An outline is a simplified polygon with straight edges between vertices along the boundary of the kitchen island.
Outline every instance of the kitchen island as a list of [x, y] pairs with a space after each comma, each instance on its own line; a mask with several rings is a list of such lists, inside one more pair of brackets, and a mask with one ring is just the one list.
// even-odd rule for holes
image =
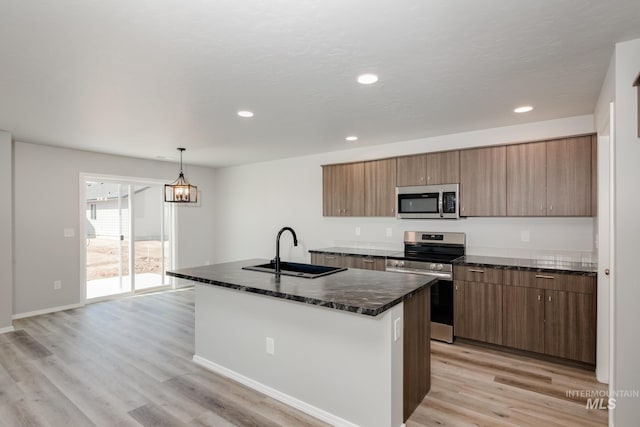
[[167, 272], [171, 276], [196, 281], [195, 334], [195, 362], [334, 425], [400, 426], [420, 403], [430, 387], [429, 319], [430, 285], [437, 281], [436, 277], [352, 269], [313, 279], [285, 276], [241, 269], [268, 261], [255, 259]]

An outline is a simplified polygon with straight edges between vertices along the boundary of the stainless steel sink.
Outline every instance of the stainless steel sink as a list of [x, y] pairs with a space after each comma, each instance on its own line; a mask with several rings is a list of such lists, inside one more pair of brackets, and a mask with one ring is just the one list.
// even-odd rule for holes
[[[284, 262], [280, 263], [281, 270], [280, 274], [284, 275], [307, 278], [315, 278], [324, 276], [347, 270], [346, 268], [324, 266], [300, 263]], [[263, 272], [275, 274], [275, 264], [273, 261], [269, 263], [252, 266], [243, 267], [244, 270], [247, 270]]]

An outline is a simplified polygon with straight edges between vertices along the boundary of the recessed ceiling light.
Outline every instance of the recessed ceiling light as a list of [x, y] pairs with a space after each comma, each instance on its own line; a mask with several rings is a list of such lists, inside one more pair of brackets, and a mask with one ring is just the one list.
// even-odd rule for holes
[[244, 110], [242, 110], [237, 112], [238, 116], [245, 118], [250, 118], [254, 116], [254, 113], [250, 111]]
[[363, 74], [359, 76], [358, 76], [357, 80], [360, 84], [364, 84], [367, 85], [375, 83], [379, 80], [377, 75], [368, 73], [369, 74]]
[[358, 140], [358, 137], [356, 136], [347, 136], [345, 139], [346, 141], [353, 142]]
[[521, 106], [514, 109], [514, 112], [517, 113], [525, 113], [530, 111], [534, 109], [532, 108], [534, 107], [526, 105], [528, 106]]

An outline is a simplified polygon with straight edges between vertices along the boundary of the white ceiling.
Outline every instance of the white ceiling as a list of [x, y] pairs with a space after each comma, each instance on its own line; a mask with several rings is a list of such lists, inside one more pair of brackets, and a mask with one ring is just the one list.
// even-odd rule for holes
[[[636, 0], [440, 0], [39, 0], [0, 0], [0, 128], [11, 132], [16, 140], [147, 158], [178, 157], [175, 147], [185, 146], [185, 163], [221, 166], [351, 148], [343, 137], [358, 134], [358, 145], [378, 144], [463, 131], [592, 113], [615, 43], [640, 37], [640, 2]], [[354, 81], [363, 72], [378, 73], [381, 81], [368, 87]], [[522, 115], [512, 113], [514, 106], [532, 104], [535, 111]], [[255, 118], [245, 120], [235, 115], [240, 108], [255, 111]]]

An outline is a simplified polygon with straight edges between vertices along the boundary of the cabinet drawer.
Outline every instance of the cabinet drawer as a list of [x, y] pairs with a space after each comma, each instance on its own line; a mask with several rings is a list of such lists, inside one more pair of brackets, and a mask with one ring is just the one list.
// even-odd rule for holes
[[344, 255], [344, 266], [348, 268], [364, 269], [369, 270], [376, 270], [385, 271], [385, 259], [383, 258], [366, 256], [348, 255]]
[[504, 283], [510, 285], [528, 287], [549, 290], [563, 291], [590, 294], [595, 293], [595, 277], [579, 275], [541, 272], [510, 270], [504, 270]]
[[457, 280], [469, 281], [483, 283], [503, 284], [503, 270], [499, 269], [482, 267], [462, 266], [454, 266], [454, 279]]
[[311, 253], [311, 263], [315, 265], [321, 265], [335, 267], [345, 267], [345, 263], [344, 256], [340, 255], [331, 254], [325, 253]]

